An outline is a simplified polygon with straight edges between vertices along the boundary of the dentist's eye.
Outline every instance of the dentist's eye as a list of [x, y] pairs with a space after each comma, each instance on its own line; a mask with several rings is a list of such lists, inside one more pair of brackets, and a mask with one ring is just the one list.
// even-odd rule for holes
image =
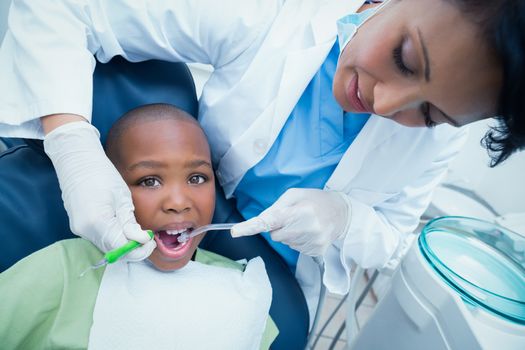
[[143, 187], [156, 188], [160, 186], [161, 185], [159, 180], [153, 177], [142, 178], [138, 183], [138, 185]]
[[428, 103], [423, 103], [421, 107], [421, 110], [424, 118], [425, 126], [429, 128], [432, 128], [436, 126], [438, 124], [432, 120], [430, 114], [430, 104]]
[[406, 76], [412, 75], [415, 73], [411, 69], [407, 67], [403, 59], [402, 51], [403, 45], [403, 43], [402, 43], [392, 51], [392, 56], [395, 64], [398, 69], [402, 74]]
[[188, 183], [191, 184], [201, 184], [207, 181], [207, 177], [206, 177], [202, 175], [193, 175], [188, 179]]

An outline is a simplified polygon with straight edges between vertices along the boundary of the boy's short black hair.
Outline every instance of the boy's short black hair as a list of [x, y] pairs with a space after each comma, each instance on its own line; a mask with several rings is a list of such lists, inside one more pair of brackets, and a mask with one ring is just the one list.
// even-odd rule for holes
[[202, 130], [201, 126], [194, 117], [173, 105], [162, 103], [143, 105], [135, 108], [127, 112], [116, 121], [109, 130], [105, 146], [106, 153], [109, 159], [115, 164], [119, 161], [120, 155], [120, 148], [119, 146], [121, 137], [125, 132], [128, 129], [133, 126], [151, 121], [164, 120], [170, 119], [188, 122], [198, 126]]

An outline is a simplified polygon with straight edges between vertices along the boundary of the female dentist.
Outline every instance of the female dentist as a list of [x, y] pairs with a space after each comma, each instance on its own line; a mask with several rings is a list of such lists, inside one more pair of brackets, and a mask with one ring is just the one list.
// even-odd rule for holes
[[[45, 150], [55, 165], [72, 231], [94, 242], [102, 250], [112, 249], [132, 239], [146, 244], [131, 257], [138, 260], [148, 256], [156, 244], [136, 225], [129, 191], [103, 152], [96, 129], [90, 125], [94, 54], [102, 63], [119, 54], [132, 61], [151, 59], [212, 64], [214, 71], [204, 88], [200, 102], [199, 119], [209, 137], [218, 179], [228, 197], [236, 197], [238, 211], [248, 220], [231, 230], [235, 237], [267, 231], [266, 240], [281, 254], [299, 281], [311, 310], [315, 309], [320, 283], [312, 256], [321, 256], [325, 264], [323, 282], [332, 293], [348, 293], [352, 263], [381, 269], [396, 264], [402, 253], [404, 239], [413, 231], [430, 200], [432, 191], [446, 173], [447, 166], [466, 139], [465, 123], [499, 115], [501, 132], [488, 135], [490, 149], [497, 150], [496, 163], [524, 145], [523, 70], [512, 70], [523, 66], [525, 3], [512, 0], [493, 0], [474, 5], [468, 0], [390, 0], [377, 11], [362, 0], [214, 1], [208, 0], [14, 1], [11, 8], [8, 31], [0, 52], [0, 135], [44, 139]], [[497, 40], [500, 34], [512, 36], [506, 40]]]

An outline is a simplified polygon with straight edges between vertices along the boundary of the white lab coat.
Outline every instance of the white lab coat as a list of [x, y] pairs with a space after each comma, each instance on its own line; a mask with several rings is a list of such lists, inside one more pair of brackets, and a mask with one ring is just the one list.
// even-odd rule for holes
[[[101, 62], [119, 54], [133, 61], [155, 58], [172, 61], [199, 62], [213, 65], [215, 69], [201, 94], [199, 119], [209, 138], [219, 180], [230, 197], [246, 171], [260, 160], [270, 148], [309, 81], [321, 65], [336, 39], [336, 20], [360, 7], [364, 0], [252, 0], [165, 0], [131, 1], [123, 0], [15, 1], [9, 19], [9, 28], [0, 55], [0, 135], [43, 137], [38, 116], [63, 112], [76, 113], [89, 118], [91, 114], [92, 71], [95, 64], [93, 52]], [[323, 280], [330, 291], [340, 293], [348, 292], [352, 263], [365, 267], [395, 266], [401, 254], [404, 240], [417, 226], [419, 217], [428, 205], [432, 191], [446, 173], [447, 165], [465, 140], [466, 130], [443, 125], [431, 129], [405, 127], [382, 117], [371, 116], [326, 184], [326, 189], [341, 191], [350, 196], [352, 221], [345, 238], [334, 243], [324, 257], [326, 269]], [[315, 309], [320, 284], [317, 266], [311, 258], [300, 255], [296, 275], [305, 293], [311, 310]], [[27, 17], [28, 12], [39, 10], [37, 17]]]

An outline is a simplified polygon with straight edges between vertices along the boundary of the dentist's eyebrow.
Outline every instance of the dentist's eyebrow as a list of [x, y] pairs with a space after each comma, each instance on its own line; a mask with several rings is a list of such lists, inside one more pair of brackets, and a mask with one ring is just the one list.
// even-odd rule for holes
[[421, 47], [422, 52], [423, 50], [423, 59], [425, 63], [424, 65], [425, 79], [428, 83], [430, 80], [430, 62], [428, 58], [428, 50], [422, 35], [421, 36], [421, 32], [418, 27], [417, 32], [417, 36], [419, 40], [419, 44]]
[[[428, 50], [423, 39], [421, 32], [419, 28], [417, 28], [418, 37], [421, 48], [423, 53], [424, 63], [424, 75], [426, 82], [429, 82], [431, 73], [430, 68], [429, 57]], [[455, 127], [461, 127], [461, 126], [457, 121], [447, 114], [438, 108], [436, 108], [451, 125]]]
[[425, 79], [428, 83], [430, 80], [430, 68], [428, 50], [424, 42], [420, 29], [418, 28], [417, 30], [419, 42], [422, 49], [424, 61], [424, 73]]

